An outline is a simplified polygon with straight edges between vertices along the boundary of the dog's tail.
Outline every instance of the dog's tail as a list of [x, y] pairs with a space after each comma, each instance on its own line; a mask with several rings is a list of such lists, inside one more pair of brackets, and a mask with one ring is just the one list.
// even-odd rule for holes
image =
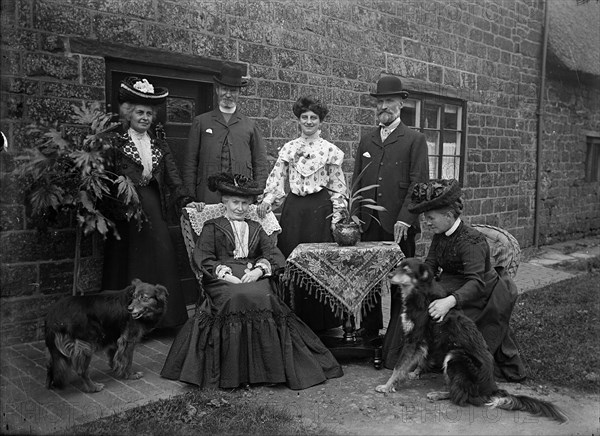
[[492, 408], [498, 408], [508, 410], [520, 410], [530, 413], [535, 416], [542, 416], [550, 418], [562, 423], [566, 422], [568, 418], [565, 413], [552, 403], [523, 395], [513, 395], [503, 390], [497, 390], [485, 405]]

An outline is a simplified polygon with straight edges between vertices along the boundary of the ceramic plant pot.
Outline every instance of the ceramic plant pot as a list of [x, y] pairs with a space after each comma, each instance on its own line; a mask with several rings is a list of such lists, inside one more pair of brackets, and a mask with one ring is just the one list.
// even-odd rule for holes
[[334, 240], [338, 245], [343, 246], [354, 246], [360, 239], [360, 232], [359, 227], [356, 223], [352, 222], [353, 223], [337, 223], [334, 228], [333, 232], [333, 236]]

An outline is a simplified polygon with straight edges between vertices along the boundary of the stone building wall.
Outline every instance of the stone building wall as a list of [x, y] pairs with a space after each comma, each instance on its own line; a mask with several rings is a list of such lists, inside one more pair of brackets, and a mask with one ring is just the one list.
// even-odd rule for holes
[[[251, 83], [241, 98], [244, 111], [257, 120], [267, 141], [271, 159], [275, 159], [278, 147], [298, 133], [290, 105], [300, 94], [315, 94], [330, 104], [331, 114], [322, 133], [346, 153], [345, 172], [351, 173], [358, 137], [375, 125], [374, 101], [368, 93], [382, 72], [403, 76], [408, 90], [467, 100], [467, 135], [465, 181], [466, 213], [476, 222], [499, 225], [512, 232], [525, 248], [533, 241], [536, 141], [536, 107], [540, 75], [542, 3], [534, 0], [479, 1], [269, 0], [206, 1], [202, 0], [153, 1], [125, 0], [2, 0], [1, 130], [9, 137], [10, 151], [0, 153], [1, 283], [2, 318], [0, 328], [3, 343], [40, 338], [44, 311], [55, 298], [70, 291], [72, 279], [74, 232], [69, 225], [41, 234], [32, 228], [21, 193], [10, 177], [14, 154], [31, 143], [25, 127], [36, 120], [68, 122], [72, 104], [105, 100], [105, 58], [100, 54], [102, 46], [121, 47], [125, 53], [141, 48], [155, 53], [153, 61], [165, 54], [247, 63]], [[552, 181], [544, 205], [542, 232], [548, 240], [598, 232], [597, 189], [584, 184], [577, 186], [583, 167], [579, 129], [598, 130], [598, 108], [590, 106], [584, 90], [572, 89], [578, 97], [565, 110], [559, 85], [553, 83], [548, 104], [554, 108], [544, 139], [551, 147], [543, 167]], [[98, 289], [102, 242], [91, 237], [84, 242], [83, 264], [85, 290]], [[569, 202], [551, 204], [549, 200], [569, 196]], [[590, 117], [577, 116], [581, 109], [596, 112]], [[420, 243], [421, 253], [427, 242]]]

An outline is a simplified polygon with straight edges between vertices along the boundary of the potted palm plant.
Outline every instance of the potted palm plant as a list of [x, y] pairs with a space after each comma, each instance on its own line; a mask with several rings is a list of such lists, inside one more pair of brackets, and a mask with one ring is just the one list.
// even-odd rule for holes
[[[360, 225], [364, 223], [358, 216], [359, 211], [363, 208], [376, 211], [388, 211], [385, 207], [376, 204], [376, 201], [370, 198], [364, 198], [363, 193], [372, 189], [375, 189], [380, 185], [376, 184], [369, 185], [358, 189], [358, 184], [364, 173], [370, 164], [370, 162], [353, 181], [348, 193], [342, 193], [345, 203], [345, 208], [335, 211], [341, 215], [341, 219], [334, 224], [333, 233], [334, 240], [341, 246], [354, 246], [360, 239]], [[379, 222], [376, 216], [371, 215], [372, 218]], [[334, 212], [327, 217], [334, 216]]]
[[110, 172], [105, 166], [103, 151], [112, 146], [114, 130], [118, 123], [110, 121], [113, 115], [102, 111], [98, 103], [73, 107], [72, 123], [60, 125], [34, 125], [29, 127], [29, 134], [38, 136], [38, 140], [34, 147], [24, 150], [15, 159], [18, 163], [15, 174], [26, 196], [32, 217], [40, 229], [62, 222], [75, 224], [76, 230], [73, 282], [73, 295], [79, 290], [79, 273], [82, 236], [96, 232], [104, 236], [111, 232], [119, 237], [114, 222], [103, 206], [110, 202], [110, 213], [116, 213], [141, 223], [144, 218], [139, 199], [133, 183], [130, 179]]

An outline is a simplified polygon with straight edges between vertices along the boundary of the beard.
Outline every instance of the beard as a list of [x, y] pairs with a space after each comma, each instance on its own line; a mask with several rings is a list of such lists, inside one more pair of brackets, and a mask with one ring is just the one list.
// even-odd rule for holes
[[390, 125], [391, 123], [397, 119], [400, 114], [399, 113], [394, 113], [387, 110], [383, 110], [385, 111], [380, 111], [377, 116], [380, 123], [386, 126]]

